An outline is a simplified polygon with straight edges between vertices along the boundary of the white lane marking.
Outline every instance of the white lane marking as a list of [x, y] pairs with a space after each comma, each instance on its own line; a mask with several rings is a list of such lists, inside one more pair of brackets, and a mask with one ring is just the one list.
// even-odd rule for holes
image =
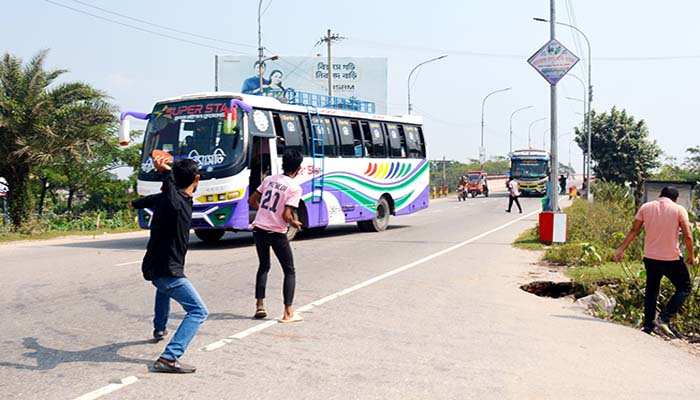
[[123, 266], [135, 264], [143, 262], [140, 260], [138, 261], [127, 262], [123, 263], [115, 264], [115, 266]]
[[[540, 213], [540, 211], [536, 210], [495, 228], [459, 243], [448, 248], [437, 252], [413, 262], [380, 275], [350, 287], [307, 304], [296, 309], [297, 312], [303, 312], [308, 311], [327, 302], [331, 301], [377, 282], [417, 266], [438, 257], [453, 251], [482, 238], [516, 223], [535, 214]], [[200, 350], [209, 352], [220, 348], [235, 341], [235, 339], [240, 339], [278, 324], [276, 320], [271, 321], [267, 321], [212, 343], [200, 349]]]
[[74, 400], [93, 400], [113, 392], [122, 388], [138, 381], [138, 378], [134, 376], [130, 376], [121, 380], [121, 383], [113, 383], [88, 393], [75, 398]]

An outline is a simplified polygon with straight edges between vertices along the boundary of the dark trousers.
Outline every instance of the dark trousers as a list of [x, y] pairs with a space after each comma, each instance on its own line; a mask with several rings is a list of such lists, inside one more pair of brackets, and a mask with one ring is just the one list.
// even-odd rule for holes
[[295, 271], [292, 250], [285, 234], [265, 231], [256, 227], [253, 232], [259, 262], [259, 266], [256, 277], [256, 299], [261, 299], [265, 298], [267, 278], [270, 268], [270, 249], [271, 247], [281, 265], [284, 274], [283, 287], [283, 299], [285, 305], [292, 305], [295, 289]]
[[653, 322], [656, 315], [656, 305], [659, 293], [661, 280], [664, 275], [671, 281], [676, 290], [659, 316], [661, 320], [668, 322], [678, 311], [692, 290], [688, 269], [681, 258], [673, 261], [664, 261], [645, 258], [643, 259], [647, 274], [646, 281], [645, 302], [644, 311], [645, 315], [644, 328], [650, 331], [653, 327]]
[[522, 212], [522, 209], [517, 196], [510, 195], [509, 197], [508, 212], [510, 212], [512, 208], [513, 203], [515, 202], [520, 212]]

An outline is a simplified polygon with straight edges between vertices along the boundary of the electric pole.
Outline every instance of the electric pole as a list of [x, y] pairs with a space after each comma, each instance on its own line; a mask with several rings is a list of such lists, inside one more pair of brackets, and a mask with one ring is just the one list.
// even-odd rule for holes
[[316, 46], [326, 43], [327, 44], [328, 62], [328, 93], [329, 97], [333, 97], [333, 78], [332, 55], [332, 42], [337, 42], [348, 38], [343, 37], [338, 34], [333, 34], [329, 28], [327, 31], [327, 36], [322, 37], [316, 44]]

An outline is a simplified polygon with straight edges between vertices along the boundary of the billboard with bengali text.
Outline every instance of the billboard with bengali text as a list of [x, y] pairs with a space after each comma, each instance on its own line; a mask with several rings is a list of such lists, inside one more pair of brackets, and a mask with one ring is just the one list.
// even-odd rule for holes
[[[332, 59], [333, 86], [335, 96], [375, 102], [378, 113], [386, 114], [388, 93], [387, 84], [387, 58], [379, 57], [337, 57]], [[329, 70], [327, 57], [280, 56], [278, 60], [266, 61], [263, 73], [263, 94], [283, 97], [285, 92], [299, 91], [322, 94], [328, 94], [328, 76]], [[257, 94], [261, 91], [256, 56], [216, 56], [216, 88], [220, 91], [228, 91]]]

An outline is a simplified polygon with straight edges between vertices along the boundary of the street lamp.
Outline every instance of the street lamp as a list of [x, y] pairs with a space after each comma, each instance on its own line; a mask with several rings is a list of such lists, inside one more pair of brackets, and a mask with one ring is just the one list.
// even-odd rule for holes
[[412, 74], [414, 73], [416, 69], [425, 64], [442, 59], [447, 57], [449, 55], [443, 55], [438, 57], [424, 61], [415, 66], [410, 72], [407, 80], [407, 84], [408, 106], [408, 114], [411, 114], [412, 110], [411, 98], [410, 93], [411, 88], [410, 83]]
[[[588, 138], [587, 131], [587, 117], [588, 115], [586, 110], [587, 102], [583, 101], [583, 132]], [[587, 91], [586, 86], [583, 80], [576, 75], [568, 72], [567, 76], [571, 76], [581, 83], [583, 90], [583, 96], [585, 100], [586, 96]], [[587, 174], [587, 164], [586, 162], [587, 154], [585, 150], [583, 152], [583, 175], [584, 181]], [[580, 101], [579, 98], [575, 100]]]
[[486, 100], [493, 94], [506, 91], [511, 90], [511, 87], [502, 89], [496, 90], [486, 95], [482, 101], [481, 112], [481, 139], [479, 153], [479, 160], [483, 167], [485, 160], [484, 136], [484, 108]]
[[512, 138], [513, 136], [512, 123], [514, 115], [520, 111], [534, 107], [531, 105], [529, 106], [528, 106], [517, 109], [511, 114], [510, 119], [510, 138], [509, 153], [512, 152]]
[[531, 129], [534, 124], [538, 122], [543, 121], [548, 119], [547, 117], [543, 117], [543, 118], [538, 119], [531, 122], [528, 129], [528, 148], [531, 148]]
[[[588, 174], [586, 178], [586, 186], [587, 190], [586, 194], [589, 201], [591, 200], [590, 193], [590, 182], [591, 160], [591, 112], [592, 92], [591, 69], [591, 49], [590, 42], [585, 33], [575, 26], [560, 22], [554, 22], [557, 24], [566, 26], [576, 31], [583, 36], [587, 44], [588, 54], [588, 64], [587, 68], [588, 80], [588, 104], [587, 133]], [[535, 17], [534, 20], [540, 22], [550, 22], [549, 20]]]

